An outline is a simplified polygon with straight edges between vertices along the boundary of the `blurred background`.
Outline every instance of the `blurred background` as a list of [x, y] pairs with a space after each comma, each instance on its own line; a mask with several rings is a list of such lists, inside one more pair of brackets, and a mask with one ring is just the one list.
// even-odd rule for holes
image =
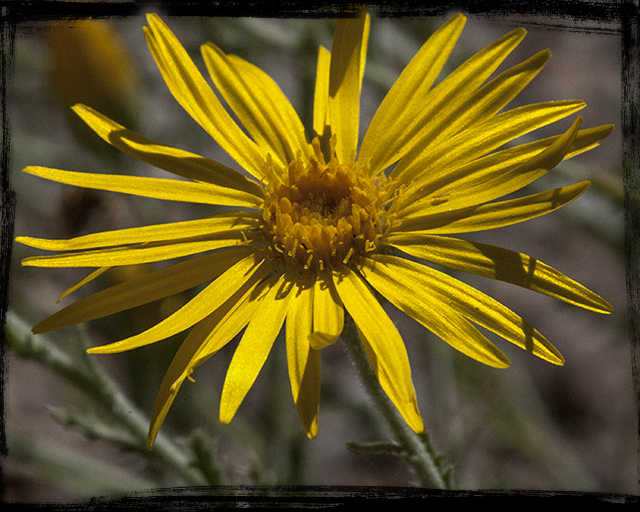
[[[637, 493], [638, 419], [633, 387], [625, 285], [621, 110], [621, 37], [613, 29], [551, 29], [545, 19], [484, 18], [471, 16], [442, 76], [486, 45], [520, 25], [530, 34], [497, 71], [502, 71], [549, 47], [553, 57], [543, 71], [510, 106], [553, 100], [584, 99], [583, 128], [613, 123], [617, 130], [596, 149], [565, 162], [525, 190], [532, 193], [589, 179], [593, 186], [575, 202], [550, 215], [512, 227], [474, 235], [472, 239], [526, 253], [562, 271], [608, 300], [614, 307], [613, 315], [600, 315], [497, 282], [461, 274], [460, 278], [503, 302], [542, 332], [566, 357], [565, 367], [553, 366], [499, 340], [495, 341], [513, 362], [508, 370], [491, 369], [462, 356], [411, 320], [388, 307], [408, 346], [420, 408], [434, 447], [452, 467], [456, 489], [566, 490], [633, 494]], [[27, 164], [79, 171], [169, 177], [165, 173], [117, 152], [85, 127], [68, 107], [82, 101], [148, 138], [238, 167], [172, 99], [143, 39], [144, 12], [138, 16], [89, 22], [80, 20], [33, 23], [18, 28], [9, 97], [11, 132], [11, 185], [18, 197], [14, 235], [64, 239], [92, 232], [187, 219], [214, 213], [210, 208], [90, 191], [49, 182], [20, 172]], [[323, 386], [318, 439], [307, 440], [291, 398], [281, 338], [231, 425], [218, 424], [220, 388], [236, 343], [232, 343], [194, 372], [195, 383], [184, 383], [162, 429], [187, 454], [198, 442], [211, 457], [220, 484], [411, 486], [416, 483], [403, 461], [392, 456], [354, 454], [345, 443], [378, 441], [387, 435], [339, 342], [323, 350]], [[75, 500], [190, 484], [151, 454], [88, 434], [79, 417], [107, 425], [111, 420], [88, 395], [45, 366], [10, 350], [7, 356], [6, 427], [9, 451], [3, 467], [7, 501]], [[334, 19], [202, 18], [163, 17], [204, 73], [199, 47], [207, 40], [260, 66], [275, 79], [310, 128], [317, 46], [331, 47]], [[45, 269], [21, 267], [20, 261], [38, 251], [14, 244], [9, 298], [11, 315], [31, 326], [74, 300], [149, 269], [125, 267], [106, 274], [56, 304], [59, 295], [89, 273], [89, 269]], [[380, 18], [374, 10], [362, 100], [362, 130], [405, 65], [435, 29], [455, 12], [441, 18]], [[129, 353], [92, 356], [148, 421], [159, 384], [184, 334]], [[86, 324], [45, 335], [42, 339], [81, 362], [82, 337], [94, 346], [125, 338], [151, 326], [188, 300], [186, 294]], [[574, 116], [529, 136], [536, 139], [566, 131]]]

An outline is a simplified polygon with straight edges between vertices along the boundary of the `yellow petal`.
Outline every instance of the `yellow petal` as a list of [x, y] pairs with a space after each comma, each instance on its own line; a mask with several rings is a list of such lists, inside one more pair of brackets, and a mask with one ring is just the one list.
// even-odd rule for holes
[[270, 151], [275, 162], [284, 167], [301, 153], [308, 158], [310, 151], [310, 146], [303, 126], [294, 108], [271, 77], [255, 66], [235, 55], [227, 55], [211, 42], [201, 48], [208, 69], [216, 86], [249, 133], [260, 147]]
[[384, 157], [379, 157], [378, 169], [383, 169], [408, 153], [411, 149], [418, 153], [407, 158], [410, 162], [414, 161], [426, 146], [428, 141], [435, 140], [439, 133], [463, 114], [468, 107], [469, 99], [481, 85], [518, 45], [526, 35], [526, 30], [519, 28], [500, 38], [470, 58], [455, 70], [426, 95], [412, 100], [412, 108], [405, 109], [397, 124], [392, 136], [388, 137], [387, 146], [383, 149]]
[[420, 161], [428, 152], [424, 147], [438, 148], [439, 144], [468, 129], [474, 129], [479, 124], [486, 121], [497, 113], [506, 105], [540, 72], [551, 56], [549, 51], [545, 50], [504, 72], [490, 82], [479, 89], [464, 103], [460, 105], [459, 112], [449, 112], [447, 116], [438, 116], [430, 128], [429, 133], [420, 134], [411, 142], [411, 146], [401, 165], [401, 168], [415, 160]]
[[341, 265], [333, 274], [334, 284], [339, 296], [347, 311], [353, 319], [362, 336], [362, 341], [373, 369], [377, 376], [382, 387], [412, 429], [420, 433], [423, 429], [422, 419], [418, 410], [408, 357], [404, 343], [397, 329], [366, 284], [348, 267]]
[[557, 101], [523, 106], [496, 115], [481, 123], [476, 124], [440, 142], [424, 148], [416, 145], [416, 150], [402, 158], [393, 170], [391, 176], [406, 183], [423, 179], [428, 176], [440, 177], [452, 164], [461, 165], [487, 154], [496, 149], [519, 137], [564, 118], [585, 107], [585, 103], [581, 101]]
[[342, 18], [337, 21], [331, 53], [329, 85], [328, 116], [332, 134], [336, 136], [336, 155], [340, 163], [346, 164], [354, 159], [358, 144], [360, 101], [360, 93], [369, 33], [370, 17], [361, 9], [357, 18]]
[[182, 106], [240, 166], [259, 179], [264, 177], [264, 169], [265, 156], [257, 145], [241, 129], [230, 116], [202, 76], [185, 50], [175, 36], [161, 19], [155, 14], [148, 14], [147, 19], [150, 26], [144, 28], [147, 43], [168, 87], [175, 98]]
[[315, 90], [314, 95], [313, 122], [314, 136], [320, 138], [324, 146], [328, 147], [329, 143], [330, 134], [325, 132], [328, 126], [328, 105], [329, 85], [330, 63], [331, 56], [329, 51], [323, 47], [319, 47], [316, 75]]
[[65, 297], [91, 281], [101, 275], [113, 267], [103, 267], [94, 271], [86, 277], [81, 280], [69, 288], [59, 296], [55, 303], [57, 303]]
[[104, 354], [121, 352], [147, 345], [181, 332], [191, 327], [206, 317], [218, 308], [249, 280], [253, 274], [259, 271], [264, 278], [265, 269], [270, 268], [253, 254], [241, 260], [226, 271], [177, 311], [146, 331], [123, 340], [106, 345], [89, 349], [87, 352]]
[[319, 350], [335, 342], [342, 332], [344, 325], [344, 309], [335, 289], [330, 275], [324, 275], [316, 280], [313, 286], [313, 331], [310, 336], [310, 344], [312, 348]]
[[320, 399], [320, 352], [311, 348], [309, 342], [313, 327], [313, 312], [314, 294], [313, 282], [297, 282], [297, 287], [293, 294], [286, 320], [286, 345], [289, 376], [293, 398], [300, 418], [309, 438], [316, 438], [318, 430], [318, 418]]
[[261, 303], [260, 298], [264, 296], [265, 291], [270, 285], [264, 282], [267, 275], [276, 270], [277, 265], [272, 263], [265, 266], [264, 271], [251, 277], [243, 287], [236, 293], [237, 299], [233, 297], [226, 302], [223, 306], [214, 312], [213, 317], [221, 317], [218, 321], [214, 323], [215, 327], [207, 337], [193, 360], [193, 367], [199, 366], [219, 350], [226, 341], [231, 339], [245, 327], [254, 316]]
[[[478, 167], [474, 160], [474, 168], [478, 168], [479, 172], [475, 175], [469, 173], [470, 166], [463, 166], [464, 173], [458, 181], [455, 168], [447, 175], [445, 189], [438, 186], [445, 182], [444, 176], [440, 173], [432, 179], [428, 176], [421, 179], [402, 195], [396, 207], [403, 217], [409, 216], [413, 213], [421, 210], [430, 214], [477, 205], [492, 199], [506, 195], [514, 190], [507, 178], [510, 175], [503, 170], [495, 180], [500, 180], [500, 186], [492, 183], [486, 173], [491, 172], [491, 168]], [[570, 149], [578, 134], [582, 119], [579, 116], [566, 133], [559, 137], [547, 148], [529, 159], [513, 171], [514, 181], [526, 184], [543, 175], [561, 162]], [[437, 197], [447, 197], [440, 203], [434, 204], [433, 198], [436, 194], [437, 188]], [[480, 158], [481, 163], [486, 159]], [[490, 198], [485, 201], [484, 197]]]
[[191, 361], [200, 348], [205, 338], [208, 334], [207, 328], [214, 328], [213, 322], [207, 322], [213, 315], [195, 325], [178, 349], [165, 375], [158, 391], [152, 412], [147, 440], [147, 449], [152, 450], [157, 435], [182, 384], [191, 374], [184, 369], [191, 366]]
[[392, 164], [399, 156], [399, 144], [402, 133], [406, 128], [407, 124], [414, 121], [417, 113], [424, 108], [425, 97], [447, 60], [464, 27], [467, 18], [459, 14], [450, 19], [431, 36], [402, 72], [379, 106], [364, 136], [359, 158], [370, 162], [370, 171], [375, 174]]
[[402, 217], [421, 210], [430, 214], [489, 202], [516, 191], [531, 183], [546, 173], [561, 160], [573, 157], [596, 146], [601, 139], [609, 135], [614, 130], [612, 125], [577, 131], [573, 140], [580, 118], [574, 124], [565, 134], [526, 144], [494, 153], [461, 166], [453, 165], [448, 174], [432, 180], [426, 176], [420, 187], [412, 184], [399, 200], [407, 206], [395, 208], [402, 211]]
[[417, 214], [409, 218], [398, 227], [394, 228], [393, 233], [408, 233], [441, 234], [464, 233], [493, 229], [519, 223], [554, 211], [577, 198], [588, 188], [589, 182], [584, 181], [571, 186], [563, 187], [513, 200], [491, 203], [428, 215], [421, 215]]
[[249, 322], [255, 313], [258, 301], [252, 299], [252, 295], [260, 282], [261, 275], [254, 274], [251, 279], [220, 307], [202, 321], [195, 325], [176, 353], [162, 382], [157, 395], [151, 419], [146, 448], [151, 449], [160, 428], [184, 380], [191, 377], [193, 370], [213, 355], [236, 336]]
[[564, 359], [555, 347], [545, 339], [542, 335], [519, 316], [497, 301], [474, 288], [441, 272], [403, 258], [380, 254], [371, 256], [369, 261], [374, 263], [370, 266], [372, 274], [365, 272], [368, 280], [375, 273], [374, 279], [385, 279], [389, 282], [403, 283], [398, 288], [412, 289], [414, 294], [411, 299], [420, 302], [430, 302], [441, 303], [436, 309], [446, 314], [451, 309], [469, 320], [497, 334], [512, 343], [551, 363], [563, 365]]
[[234, 354], [227, 373], [223, 387], [220, 408], [220, 421], [225, 424], [231, 421], [249, 389], [253, 384], [264, 364], [274, 342], [283, 325], [292, 295], [291, 291], [292, 285], [289, 280], [281, 276], [275, 276], [266, 282], [263, 288], [266, 292], [261, 300], [257, 311], [247, 328]]
[[319, 423], [318, 418], [319, 412], [321, 368], [321, 352], [310, 347], [309, 346], [304, 370], [296, 403], [297, 408], [307, 434], [310, 439], [315, 439], [317, 436]]
[[198, 155], [157, 143], [125, 128], [87, 106], [78, 104], [72, 108], [102, 139], [127, 154], [156, 167], [192, 180], [203, 181], [214, 186], [215, 193], [219, 198], [217, 204], [228, 206], [243, 206], [254, 208], [259, 205], [263, 194], [262, 190], [258, 184], [246, 178], [239, 173], [217, 162]]
[[399, 233], [390, 238], [388, 243], [412, 256], [446, 267], [485, 277], [503, 281], [553, 297], [586, 309], [602, 313], [610, 313], [613, 307], [603, 299], [580, 284], [544, 263], [521, 253], [490, 245], [452, 238], [409, 233], [403, 234]]
[[[367, 281], [380, 293], [394, 305], [428, 329], [457, 350], [478, 361], [493, 367], [502, 368], [508, 367], [510, 363], [507, 357], [492, 343], [458, 313], [434, 296], [414, 289], [407, 280], [403, 280], [403, 275], [390, 276], [390, 270], [369, 260], [363, 264], [360, 269]], [[420, 300], [415, 300], [417, 292]]]
[[[75, 252], [59, 255], [30, 257], [22, 260], [22, 265], [28, 266], [55, 268], [122, 266], [155, 262], [168, 260], [223, 248], [237, 247], [248, 244], [242, 230], [237, 230], [216, 234], [201, 240], [196, 238], [194, 242], [181, 240], [163, 243], [143, 244], [132, 247], [122, 247]], [[17, 241], [23, 243], [22, 237], [18, 237]]]
[[226, 192], [219, 196], [220, 187], [201, 182], [194, 182], [178, 180], [131, 176], [68, 171], [34, 166], [30, 166], [23, 169], [24, 172], [56, 182], [85, 188], [116, 192], [151, 198], [184, 202], [216, 205], [225, 203]]
[[105, 289], [83, 298], [69, 305], [38, 323], [33, 329], [34, 334], [44, 333], [85, 322], [139, 306], [190, 289], [216, 277], [253, 252], [253, 249], [243, 248], [204, 255], [144, 274], [114, 286]]
[[17, 237], [16, 241], [25, 245], [45, 250], [58, 251], [77, 250], [140, 243], [176, 240], [198, 237], [238, 230], [253, 230], [260, 226], [261, 220], [258, 215], [245, 212], [227, 212], [207, 218], [141, 227], [123, 229], [91, 234], [64, 240], [41, 239], [29, 237]]

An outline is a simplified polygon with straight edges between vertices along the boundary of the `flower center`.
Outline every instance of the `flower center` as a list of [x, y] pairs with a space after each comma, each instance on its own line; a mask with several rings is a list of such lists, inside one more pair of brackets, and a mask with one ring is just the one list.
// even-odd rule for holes
[[384, 176], [375, 179], [369, 176], [368, 169], [357, 162], [339, 164], [332, 147], [332, 159], [327, 163], [323, 157], [318, 139], [312, 142], [316, 157], [307, 162], [299, 158], [290, 163], [285, 172], [279, 173], [281, 180], [268, 190], [263, 213], [266, 224], [265, 233], [268, 247], [284, 258], [286, 266], [297, 265], [305, 269], [322, 270], [340, 262], [345, 263], [375, 249], [385, 224], [384, 209]]

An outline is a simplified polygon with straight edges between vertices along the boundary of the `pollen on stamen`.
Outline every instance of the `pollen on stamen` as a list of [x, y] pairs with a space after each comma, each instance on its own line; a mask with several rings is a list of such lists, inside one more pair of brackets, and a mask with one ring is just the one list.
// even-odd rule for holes
[[384, 184], [385, 176], [371, 177], [366, 165], [352, 160], [345, 164], [339, 163], [334, 153], [335, 139], [331, 143], [332, 156], [328, 162], [322, 152], [317, 138], [311, 143], [316, 156], [307, 161], [299, 157], [279, 173], [279, 181], [266, 190], [266, 198], [263, 209], [264, 225], [264, 239], [274, 258], [284, 259], [285, 266], [297, 266], [301, 269], [320, 271], [340, 263], [346, 264], [375, 249], [384, 225], [385, 205], [387, 199]]
[[347, 264], [349, 260], [353, 254], [354, 250], [353, 247], [350, 247], [348, 252], [344, 259], [342, 260], [343, 264]]

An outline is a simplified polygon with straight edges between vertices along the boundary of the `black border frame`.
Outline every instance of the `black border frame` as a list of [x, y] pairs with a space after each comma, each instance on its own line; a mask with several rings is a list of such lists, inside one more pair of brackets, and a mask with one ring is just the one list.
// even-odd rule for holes
[[[545, 18], [540, 26], [553, 29], [614, 33], [619, 34], [622, 41], [622, 114], [626, 274], [633, 382], [637, 405], [640, 409], [640, 354], [638, 350], [640, 337], [640, 147], [638, 140], [640, 119], [640, 0], [547, 0], [536, 4], [513, 0], [501, 0], [498, 4], [487, 0], [421, 2], [417, 0], [388, 0], [368, 4], [379, 17], [405, 17], [438, 16], [455, 7], [477, 17], [538, 16]], [[16, 196], [10, 185], [11, 134], [7, 104], [7, 90], [11, 76], [17, 31], [30, 23], [66, 18], [100, 18], [133, 16], [146, 9], [160, 6], [166, 14], [176, 16], [228, 16], [310, 18], [337, 17], [344, 14], [345, 3], [292, 0], [275, 3], [263, 0], [159, 1], [100, 1], [78, 2], [32, 0], [0, 0], [0, 109], [2, 121], [0, 143], [0, 349], [0, 412], [0, 457], [8, 456], [4, 417], [6, 328], [8, 305], [9, 274], [13, 240]], [[211, 507], [280, 507], [311, 508], [345, 506], [388, 499], [404, 504], [429, 497], [477, 497], [524, 500], [548, 497], [575, 505], [587, 500], [601, 504], [640, 504], [640, 494], [632, 495], [535, 491], [440, 491], [411, 488], [383, 487], [328, 487], [324, 486], [276, 487], [247, 486], [156, 489], [114, 498], [96, 497], [86, 502], [69, 504], [4, 503], [5, 487], [0, 465], [0, 489], [3, 505], [28, 506], [100, 510], [106, 508], [179, 508], [183, 510], [198, 510]], [[638, 493], [640, 493], [640, 450], [639, 446], [638, 471]], [[609, 27], [599, 29], [598, 23]]]

